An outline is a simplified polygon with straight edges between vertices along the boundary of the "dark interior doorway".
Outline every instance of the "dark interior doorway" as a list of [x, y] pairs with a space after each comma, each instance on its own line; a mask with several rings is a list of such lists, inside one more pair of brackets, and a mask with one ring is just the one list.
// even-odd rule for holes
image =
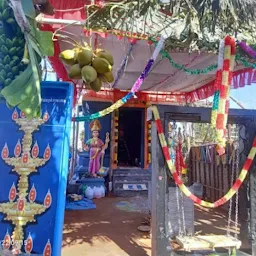
[[135, 167], [144, 168], [144, 109], [134, 108], [121, 108], [119, 111], [119, 125], [118, 148], [118, 167]]

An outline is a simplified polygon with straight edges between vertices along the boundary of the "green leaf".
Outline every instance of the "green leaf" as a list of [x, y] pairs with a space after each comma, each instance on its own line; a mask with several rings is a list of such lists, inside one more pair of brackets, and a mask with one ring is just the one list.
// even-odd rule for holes
[[[36, 93], [38, 98], [39, 105], [41, 106], [41, 93], [40, 82], [41, 82], [38, 62], [37, 59], [36, 53], [33, 48], [31, 44], [28, 41], [28, 49], [31, 62], [33, 74], [34, 85], [36, 89]], [[36, 111], [35, 109], [34, 111]]]
[[33, 2], [32, 0], [21, 0], [21, 2], [24, 12], [24, 14], [28, 17], [32, 19], [35, 19], [36, 15], [36, 14]]
[[53, 33], [48, 31], [37, 31], [37, 35], [36, 38], [39, 44], [40, 49], [41, 53], [41, 55], [46, 56], [53, 56], [54, 54], [54, 45], [52, 39]]
[[54, 54], [54, 47], [52, 39], [53, 33], [48, 31], [40, 31], [37, 27], [35, 20], [28, 18], [31, 29], [31, 32], [28, 37], [31, 44], [33, 48], [41, 57], [46, 56], [53, 56]]

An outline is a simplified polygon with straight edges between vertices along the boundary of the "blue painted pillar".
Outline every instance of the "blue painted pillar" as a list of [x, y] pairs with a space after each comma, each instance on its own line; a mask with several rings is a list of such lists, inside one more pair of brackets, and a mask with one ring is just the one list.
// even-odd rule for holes
[[[0, 148], [1, 152], [0, 165], [1, 176], [0, 183], [0, 241], [10, 238], [15, 229], [19, 234], [19, 242], [23, 252], [26, 250], [32, 254], [37, 254], [55, 256], [61, 256], [63, 224], [64, 223], [65, 199], [68, 169], [69, 147], [73, 93], [73, 87], [70, 83], [56, 82], [43, 82], [41, 87], [42, 89], [42, 114], [41, 119], [27, 120], [18, 109], [8, 109], [3, 101], [0, 104]], [[19, 222], [15, 221], [19, 218]]]

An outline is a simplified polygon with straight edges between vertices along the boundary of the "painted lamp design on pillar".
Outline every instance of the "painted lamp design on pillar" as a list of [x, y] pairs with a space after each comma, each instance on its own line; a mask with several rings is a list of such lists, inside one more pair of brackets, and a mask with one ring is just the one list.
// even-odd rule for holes
[[[37, 168], [43, 166], [51, 158], [51, 151], [49, 143], [44, 152], [43, 158], [38, 157], [39, 153], [39, 147], [37, 142], [35, 142], [32, 148], [32, 133], [37, 130], [39, 126], [48, 121], [49, 115], [46, 111], [43, 118], [28, 120], [23, 112], [20, 113], [20, 119], [17, 110], [13, 110], [12, 119], [20, 126], [20, 130], [24, 131], [24, 136], [21, 143], [19, 139], [14, 149], [14, 157], [9, 157], [9, 149], [6, 142], [1, 152], [1, 156], [5, 163], [13, 167], [12, 171], [18, 174], [19, 178], [17, 186], [13, 183], [9, 192], [8, 202], [0, 203], [0, 212], [6, 215], [4, 219], [12, 223], [13, 227], [12, 235], [10, 235], [8, 229], [5, 236], [2, 240], [4, 249], [10, 249], [12, 248], [15, 253], [20, 253], [23, 246], [26, 253], [31, 253], [33, 249], [33, 239], [30, 233], [26, 239], [24, 236], [24, 230], [28, 223], [34, 222], [36, 221], [35, 217], [43, 214], [51, 206], [52, 198], [50, 190], [47, 191], [43, 203], [36, 203], [37, 192], [34, 183], [29, 190], [29, 176], [33, 173], [37, 172]], [[45, 246], [43, 256], [51, 256], [52, 252], [50, 240], [45, 241]]]

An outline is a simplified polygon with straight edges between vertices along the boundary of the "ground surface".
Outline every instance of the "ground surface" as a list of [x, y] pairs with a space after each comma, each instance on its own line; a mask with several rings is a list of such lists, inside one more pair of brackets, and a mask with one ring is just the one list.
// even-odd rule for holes
[[[103, 199], [95, 200], [97, 207], [95, 210], [80, 211], [66, 211], [63, 239], [63, 245], [62, 256], [85, 256], [89, 255], [100, 256], [150, 256], [151, 241], [149, 237], [136, 229], [147, 216], [147, 213], [124, 210], [117, 209], [116, 205], [121, 201], [133, 200], [134, 199], [107, 197]], [[226, 234], [226, 222], [227, 218], [220, 212], [206, 211], [197, 207], [195, 215], [195, 229], [201, 233], [199, 234]], [[143, 210], [144, 205], [141, 206]]]

